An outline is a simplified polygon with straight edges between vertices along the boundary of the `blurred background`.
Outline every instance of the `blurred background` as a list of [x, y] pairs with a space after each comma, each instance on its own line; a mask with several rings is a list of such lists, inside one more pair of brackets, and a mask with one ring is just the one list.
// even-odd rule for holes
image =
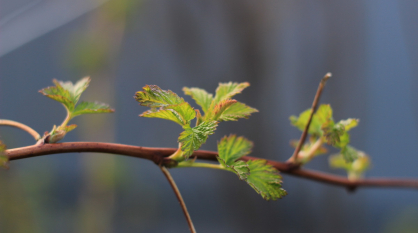
[[[351, 117], [360, 119], [360, 126], [351, 131], [352, 145], [370, 155], [374, 164], [366, 177], [418, 177], [418, 108], [416, 103], [418, 99], [418, 26], [418, 2], [389, 0], [343, 1], [239, 0], [152, 0], [0, 0], [0, 118], [16, 120], [29, 125], [40, 133], [51, 130], [53, 124], [60, 124], [65, 116], [65, 110], [60, 104], [41, 95], [37, 90], [52, 85], [52, 79], [76, 81], [85, 76], [91, 76], [93, 80], [81, 100], [96, 100], [110, 104], [117, 111], [113, 114], [87, 115], [72, 120], [80, 126], [65, 137], [64, 141], [101, 141], [153, 147], [176, 147], [181, 128], [172, 122], [138, 117], [146, 108], [139, 106], [133, 98], [134, 93], [147, 84], [154, 84], [182, 95], [181, 87], [201, 87], [213, 93], [219, 82], [250, 82], [251, 86], [235, 98], [260, 110], [247, 120], [222, 123], [202, 148], [216, 151], [216, 143], [224, 134], [235, 133], [255, 141], [253, 156], [283, 161], [293, 153], [288, 141], [300, 137], [300, 132], [289, 124], [288, 118], [310, 107], [319, 81], [327, 71], [334, 74], [327, 86], [320, 102], [333, 105], [335, 121]], [[125, 232], [188, 232], [188, 228], [177, 200], [159, 169], [149, 161], [115, 155], [76, 153], [44, 156], [12, 162], [10, 170], [0, 170], [0, 233], [86, 232], [90, 233]], [[234, 174], [221, 171], [189, 168], [171, 170], [182, 193], [198, 232], [418, 232], [418, 195], [417, 190], [362, 188], [351, 194], [342, 188], [284, 175], [284, 187], [290, 195], [278, 201], [266, 202]], [[3, 126], [0, 130], [1, 139], [11, 148], [34, 144], [33, 139], [27, 133]], [[306, 167], [342, 175], [346, 173], [328, 168], [327, 156], [321, 156]]]

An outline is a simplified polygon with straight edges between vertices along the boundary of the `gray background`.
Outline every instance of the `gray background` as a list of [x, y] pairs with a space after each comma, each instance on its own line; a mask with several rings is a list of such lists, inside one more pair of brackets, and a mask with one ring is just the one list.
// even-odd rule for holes
[[[202, 148], [216, 150], [216, 141], [226, 134], [233, 133], [245, 136], [256, 143], [252, 156], [285, 161], [293, 151], [288, 140], [298, 138], [300, 133], [289, 124], [288, 117], [301, 112], [310, 106], [320, 78], [327, 72], [333, 73], [320, 102], [333, 105], [335, 120], [351, 117], [360, 118], [360, 126], [352, 131], [352, 145], [366, 152], [372, 157], [373, 165], [366, 177], [418, 177], [417, 90], [418, 31], [417, 18], [418, 3], [414, 1], [381, 0], [353, 1], [330, 1], [210, 0], [144, 1], [121, 10], [113, 7], [119, 3], [113, 0], [101, 5], [104, 1], [21, 1], [0, 0], [0, 118], [11, 119], [30, 125], [39, 132], [49, 131], [53, 124], [60, 124], [66, 114], [63, 107], [38, 93], [41, 88], [52, 85], [52, 78], [75, 81], [90, 74], [93, 82], [81, 99], [108, 102], [117, 110], [115, 114], [83, 116], [73, 120], [80, 127], [67, 135], [64, 141], [105, 141], [152, 147], [176, 147], [181, 128], [172, 122], [137, 117], [146, 109], [135, 102], [132, 96], [146, 84], [154, 84], [182, 95], [182, 86], [198, 86], [213, 93], [219, 82], [250, 82], [251, 86], [236, 99], [261, 110], [246, 120], [222, 123]], [[10, 171], [0, 171], [0, 232], [187, 232], [187, 226], [179, 206], [167, 182], [157, 167], [148, 161], [104, 154], [61, 154], [12, 162]], [[201, 169], [173, 169], [172, 173], [184, 197], [198, 232], [418, 232], [418, 191], [398, 189], [361, 189], [349, 194], [345, 189], [284, 175], [284, 187], [290, 195], [276, 202], [266, 202], [244, 183], [230, 173]], [[34, 144], [29, 135], [15, 129], [1, 127], [1, 138], [10, 148]], [[311, 161], [309, 168], [344, 175], [343, 171], [329, 170], [326, 155]], [[114, 9], [116, 17], [102, 19], [107, 9]], [[121, 24], [119, 12], [124, 16]]]

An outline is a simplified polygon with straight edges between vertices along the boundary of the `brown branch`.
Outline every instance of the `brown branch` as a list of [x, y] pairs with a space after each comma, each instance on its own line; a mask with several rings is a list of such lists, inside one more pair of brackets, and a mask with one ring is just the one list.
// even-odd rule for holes
[[187, 221], [188, 222], [189, 228], [192, 233], [196, 233], [196, 231], [190, 216], [184, 201], [178, 188], [174, 180], [169, 172], [166, 167], [162, 166], [160, 166], [160, 168], [170, 184], [180, 204]]
[[321, 80], [320, 84], [319, 85], [315, 96], [312, 104], [310, 116], [309, 115], [308, 121], [297, 145], [291, 158], [287, 161], [295, 164], [298, 164], [298, 155], [306, 139], [308, 132], [312, 119], [313, 116], [317, 108], [318, 103], [324, 87], [327, 80], [331, 77], [331, 73], [327, 73]]
[[[53, 154], [77, 152], [97, 152], [123, 155], [150, 160], [158, 165], [169, 166], [173, 166], [173, 161], [166, 158], [177, 150], [176, 148], [152, 148], [119, 144], [112, 143], [90, 142], [68, 142], [63, 143], [36, 145], [6, 150], [6, 154], [10, 160], [15, 160], [45, 155]], [[418, 189], [418, 179], [403, 179], [381, 178], [371, 178], [354, 181], [351, 181], [344, 177], [300, 168], [295, 168], [293, 164], [267, 160], [269, 164], [273, 165], [277, 169], [283, 173], [300, 177], [324, 183], [345, 187], [352, 190], [358, 187], [381, 187], [404, 188], [411, 188]], [[192, 156], [200, 159], [216, 161], [217, 152], [200, 150], [195, 152]], [[247, 161], [248, 160], [260, 159], [253, 157], [246, 156], [240, 159]]]
[[35, 140], [39, 140], [41, 137], [35, 130], [28, 126], [22, 123], [10, 120], [0, 119], [0, 125], [15, 127], [23, 130], [30, 134]]

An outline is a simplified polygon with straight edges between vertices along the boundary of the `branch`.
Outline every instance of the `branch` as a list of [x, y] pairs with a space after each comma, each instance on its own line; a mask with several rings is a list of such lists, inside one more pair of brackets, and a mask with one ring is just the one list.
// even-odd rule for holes
[[19, 122], [14, 121], [10, 120], [0, 119], [0, 125], [2, 125], [14, 127], [21, 129], [25, 131], [30, 134], [30, 135], [34, 137], [35, 140], [39, 140], [41, 137], [35, 130], [28, 126]]
[[[150, 160], [157, 164], [169, 167], [173, 165], [173, 160], [165, 158], [175, 152], [178, 148], [152, 148], [119, 144], [112, 143], [90, 142], [68, 142], [63, 143], [36, 145], [6, 150], [5, 153], [11, 160], [15, 160], [52, 154], [79, 152], [97, 152], [115, 154], [128, 156]], [[273, 165], [277, 169], [283, 173], [333, 185], [345, 187], [350, 190], [354, 190], [358, 187], [374, 187], [411, 188], [418, 189], [418, 179], [404, 179], [382, 178], [373, 178], [363, 179], [355, 181], [351, 181], [344, 177], [300, 168], [295, 168], [293, 164], [267, 160], [269, 164]], [[195, 152], [192, 156], [200, 159], [216, 161], [217, 152], [200, 150]], [[240, 158], [245, 161], [259, 159], [254, 157], [247, 156]]]
[[322, 78], [317, 90], [314, 100], [312, 104], [310, 116], [309, 115], [308, 121], [297, 145], [292, 156], [291, 157], [288, 161], [294, 163], [294, 164], [298, 164], [297, 159], [298, 159], [298, 155], [306, 139], [308, 132], [310, 124], [311, 124], [312, 118], [315, 112], [321, 95], [326, 82], [331, 76], [331, 73], [328, 73]]
[[194, 226], [188, 211], [184, 201], [178, 188], [174, 180], [169, 172], [166, 167], [160, 166], [160, 168], [170, 184], [180, 204], [187, 221], [189, 226], [189, 228], [192, 233], [196, 233]]

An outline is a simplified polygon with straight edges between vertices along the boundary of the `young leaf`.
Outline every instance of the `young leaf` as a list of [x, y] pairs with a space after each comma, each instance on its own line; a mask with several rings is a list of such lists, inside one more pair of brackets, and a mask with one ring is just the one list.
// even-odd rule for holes
[[74, 110], [75, 104], [72, 100], [71, 96], [68, 90], [63, 89], [60, 85], [58, 81], [54, 80], [54, 83], [58, 86], [54, 87], [48, 87], [41, 90], [39, 92], [46, 96], [63, 104], [69, 113], [70, 112]]
[[167, 91], [163, 90], [159, 87], [156, 85], [145, 85], [147, 86], [143, 87], [143, 91], [140, 91], [136, 92], [135, 99], [141, 104], [139, 105], [150, 107], [153, 109], [160, 107], [165, 107], [169, 105], [176, 105], [181, 103], [184, 102], [184, 99], [179, 97], [178, 95], [173, 92], [169, 90]]
[[7, 169], [9, 168], [9, 160], [7, 156], [8, 155], [5, 155], [6, 146], [1, 142], [3, 141], [0, 141], [0, 167], [3, 167]]
[[268, 164], [266, 160], [251, 160], [247, 162], [251, 174], [247, 177], [246, 181], [252, 188], [266, 200], [276, 200], [285, 196], [288, 193], [283, 189], [281, 187], [282, 179], [278, 171], [272, 166]]
[[359, 156], [359, 150], [358, 152], [355, 148], [348, 145], [346, 145], [341, 149], [340, 153], [346, 162], [352, 162], [358, 158]]
[[211, 105], [213, 107], [221, 101], [226, 99], [230, 99], [233, 96], [242, 92], [242, 90], [249, 86], [250, 85], [248, 82], [240, 83], [236, 83], [230, 82], [228, 83], [220, 83], [217, 89], [216, 90], [216, 94], [214, 99]]
[[253, 143], [243, 137], [238, 137], [235, 135], [230, 135], [229, 137], [225, 137], [221, 139], [221, 140], [218, 144], [218, 151], [219, 157], [223, 160], [225, 164], [229, 166], [234, 164], [235, 161], [240, 158], [249, 154], [250, 153], [253, 146]]
[[338, 168], [345, 169], [347, 172], [350, 180], [354, 180], [358, 179], [362, 177], [364, 172], [370, 167], [371, 162], [369, 157], [365, 153], [361, 151], [357, 151], [356, 149], [352, 148], [352, 149], [356, 151], [357, 157], [358, 158], [353, 161], [349, 162], [344, 158], [343, 154], [339, 154], [333, 155], [329, 158], [329, 163], [332, 168]]
[[142, 117], [156, 118], [160, 118], [164, 119], [171, 120], [183, 126], [188, 125], [192, 119], [194, 119], [196, 115], [196, 113], [192, 107], [186, 102], [176, 105], [170, 105], [162, 109], [156, 110], [158, 111], [149, 110], [145, 112], [140, 115]]
[[[320, 105], [318, 109], [312, 118], [308, 133], [313, 135], [322, 136], [323, 132], [322, 127], [325, 123], [330, 122], [334, 123], [333, 122], [332, 115], [332, 110], [330, 106], [331, 105], [327, 105], [323, 104], [324, 105]], [[303, 131], [308, 122], [309, 116], [311, 112], [311, 109], [308, 109], [300, 114], [299, 117], [293, 116], [290, 117], [291, 124], [298, 128], [299, 130]]]
[[204, 90], [199, 88], [192, 88], [184, 87], [183, 90], [186, 95], [190, 95], [202, 109], [205, 114], [207, 113], [213, 99], [213, 95], [208, 93]]
[[358, 119], [349, 118], [345, 120], [341, 120], [336, 124], [340, 124], [343, 125], [345, 130], [348, 131], [352, 128], [356, 127], [358, 125], [359, 121]]
[[71, 82], [63, 82], [55, 80], [53, 80], [53, 81], [57, 87], [57, 88], [61, 89], [68, 91], [71, 97], [71, 101], [75, 103], [73, 104], [77, 104], [82, 93], [85, 91], [89, 84], [91, 80], [90, 77], [85, 77], [74, 84]]
[[241, 118], [248, 118], [250, 115], [251, 114], [255, 112], [258, 112], [258, 110], [254, 108], [252, 108], [240, 102], [236, 102], [238, 103], [233, 104], [228, 108], [224, 110], [217, 120], [220, 121], [236, 121]]
[[216, 120], [220, 117], [222, 113], [232, 105], [238, 102], [235, 100], [230, 99], [226, 99], [221, 101], [213, 108], [212, 112], [211, 112], [206, 115], [206, 119], [215, 120]]
[[193, 154], [194, 150], [198, 150], [202, 144], [206, 142], [208, 136], [214, 133], [215, 130], [217, 126], [217, 122], [215, 121], [211, 121], [207, 122], [203, 122], [197, 126], [193, 128], [187, 127], [183, 127], [186, 129], [180, 135], [178, 139], [178, 140], [181, 144], [181, 149], [184, 153], [186, 159], [191, 155]]
[[233, 171], [237, 174], [240, 180], [246, 180], [250, 174], [250, 170], [248, 164], [246, 162], [242, 161], [236, 161], [230, 166]]
[[71, 117], [73, 118], [80, 115], [84, 114], [97, 113], [110, 113], [115, 111], [109, 107], [111, 106], [103, 103], [93, 102], [87, 102], [83, 101], [75, 107], [74, 111], [71, 113]]

